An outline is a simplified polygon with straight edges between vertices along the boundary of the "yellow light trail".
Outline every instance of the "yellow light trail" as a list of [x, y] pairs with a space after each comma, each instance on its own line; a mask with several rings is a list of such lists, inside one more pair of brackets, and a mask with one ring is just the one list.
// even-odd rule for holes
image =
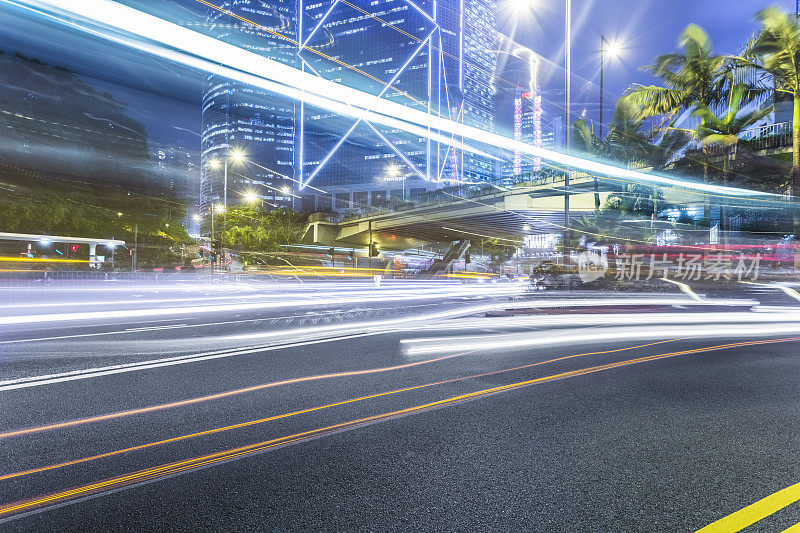
[[0, 433], [0, 439], [21, 436], [46, 431], [71, 427], [91, 423], [105, 421], [129, 416], [143, 414], [173, 408], [186, 406], [276, 387], [312, 381], [381, 373], [404, 369], [446, 360], [464, 355], [469, 352], [462, 352], [441, 357], [386, 367], [307, 376], [262, 384], [184, 400], [101, 415], [64, 422], [5, 432]]
[[[569, 355], [553, 359], [500, 370], [471, 375], [383, 392], [273, 416], [171, 438], [68, 461], [4, 475], [0, 475], [0, 481], [80, 464], [152, 447], [255, 425], [365, 400], [461, 381], [494, 375], [584, 356], [606, 354], [632, 350], [686, 339], [677, 338], [617, 349]], [[0, 437], [16, 436], [96, 422], [196, 403], [225, 397], [226, 393], [203, 397], [181, 402], [175, 402], [152, 407], [87, 418], [60, 424], [55, 424], [2, 434]], [[447, 359], [470, 353], [465, 352], [437, 359]], [[238, 394], [256, 388], [249, 388], [230, 392]]]
[[88, 263], [93, 261], [86, 260], [70, 259], [46, 258], [31, 258], [11, 256], [0, 256], [0, 262], [32, 262], [55, 263]]
[[[485, 389], [419, 405], [331, 425], [181, 461], [174, 462], [62, 491], [0, 506], [0, 518], [100, 492], [111, 490], [194, 469], [227, 461], [333, 433], [399, 417], [428, 411], [434, 409], [546, 382], [579, 376], [625, 366], [683, 355], [707, 352], [745, 346], [797, 341], [800, 337], [741, 342], [659, 354], [565, 372]], [[87, 461], [93, 458], [85, 458], [70, 462], [4, 476], [1, 480]], [[108, 457], [129, 450], [127, 449], [100, 455], [96, 457]], [[134, 447], [130, 450], [156, 445], [156, 442]], [[172, 442], [191, 436], [184, 436], [166, 440], [162, 442]], [[390, 391], [363, 398], [377, 397], [395, 392]], [[209, 430], [195, 435], [208, 434], [218, 430]], [[352, 399], [335, 405], [360, 400]], [[577, 356], [567, 356], [559, 359], [565, 359]], [[417, 386], [403, 390], [410, 390], [422, 386]], [[288, 414], [276, 416], [292, 416]]]

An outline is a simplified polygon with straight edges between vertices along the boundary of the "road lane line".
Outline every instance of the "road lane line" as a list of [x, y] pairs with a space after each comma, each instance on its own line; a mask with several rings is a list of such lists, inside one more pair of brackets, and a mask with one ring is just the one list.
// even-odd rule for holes
[[[15, 437], [51, 430], [67, 428], [90, 423], [110, 420], [173, 408], [186, 406], [280, 386], [319, 380], [375, 374], [404, 369], [446, 360], [464, 355], [469, 352], [463, 352], [446, 356], [387, 367], [348, 371], [294, 378], [252, 386], [184, 400], [90, 417], [69, 421], [17, 430], [13, 430], [0, 433], [0, 439]], [[4, 479], [0, 475], [0, 480]]]
[[[445, 406], [485, 397], [544, 382], [553, 381], [594, 373], [610, 369], [683, 355], [713, 351], [735, 347], [794, 341], [800, 338], [787, 338], [740, 342], [654, 355], [570, 371], [481, 390], [402, 409], [361, 418], [227, 450], [158, 466], [71, 489], [0, 506], [0, 523], [12, 518], [19, 513], [29, 512], [56, 503], [60, 503], [84, 496], [101, 493], [111, 489], [124, 487], [203, 467], [228, 461], [262, 452], [292, 443], [305, 441], [322, 436], [378, 422], [427, 411]], [[60, 467], [52, 464], [37, 471]], [[796, 499], [800, 499], [800, 484], [798, 484], [797, 495]], [[109, 452], [106, 457], [116, 452]]]
[[678, 286], [679, 290], [687, 295], [694, 300], [699, 301], [704, 301], [704, 299], [697, 294], [688, 284], [662, 277], [661, 280], [671, 283]]
[[698, 530], [697, 533], [733, 533], [741, 530], [799, 500], [800, 500], [800, 482], [778, 491], [746, 507], [712, 523]]
[[267, 351], [271, 351], [358, 338], [375, 335], [392, 333], [397, 331], [387, 329], [387, 330], [344, 335], [291, 343], [254, 346], [246, 349], [234, 350], [226, 350], [166, 358], [76, 371], [59, 374], [18, 379], [0, 382], [0, 392], [79, 380], [143, 370], [237, 356]]
[[782, 533], [800, 533], [800, 523], [797, 523], [782, 531]]
[[[267, 383], [184, 400], [90, 417], [57, 423], [16, 430], [12, 430], [0, 433], [0, 439], [21, 436], [50, 430], [61, 429], [90, 423], [110, 420], [172, 408], [185, 406], [279, 386], [316, 380], [378, 373], [388, 371], [397, 370], [450, 359], [471, 353], [472, 352], [462, 352], [446, 356], [396, 366], [302, 377]], [[510, 368], [473, 375], [446, 381], [433, 383], [426, 386], [479, 377], [523, 369], [577, 357], [613, 353], [647, 347], [686, 339], [678, 338], [639, 345], [609, 350], [571, 355]]]

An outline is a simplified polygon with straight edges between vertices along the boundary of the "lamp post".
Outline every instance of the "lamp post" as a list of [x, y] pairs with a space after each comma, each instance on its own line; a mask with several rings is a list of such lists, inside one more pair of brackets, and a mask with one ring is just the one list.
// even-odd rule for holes
[[[571, 79], [571, 0], [566, 0], [565, 4], [565, 111], [565, 147], [569, 152], [571, 128], [570, 121]], [[569, 170], [565, 172], [564, 189], [564, 221], [563, 244], [563, 262], [566, 267], [569, 256], [569, 252], [568, 248], [570, 235], [569, 227], [570, 223], [569, 212]]]
[[[604, 121], [603, 117], [604, 111], [604, 68], [606, 52], [608, 52], [610, 56], [614, 57], [618, 56], [619, 48], [616, 43], [610, 43], [601, 33], [600, 40], [600, 96], [599, 100], [600, 104], [599, 115], [599, 137], [601, 141], [604, 139]], [[595, 196], [595, 211], [598, 212], [600, 208], [600, 201], [598, 183], [597, 179], [594, 180]]]
[[620, 49], [618, 42], [609, 42], [601, 33], [600, 40], [600, 100], [599, 123], [600, 140], [603, 140], [603, 130], [604, 126], [603, 117], [604, 109], [603, 105], [604, 99], [604, 68], [606, 53], [612, 58], [619, 57]]
[[[227, 226], [227, 197], [228, 175], [228, 164], [230, 160], [234, 165], [245, 161], [244, 153], [242, 150], [228, 147], [228, 155], [223, 159], [224, 171], [223, 194], [223, 228], [221, 238], [220, 236], [221, 247], [224, 251], [224, 237]], [[219, 168], [220, 164], [218, 160], [212, 159], [210, 162], [210, 166], [215, 169]], [[212, 209], [212, 226], [213, 224], [213, 207]]]

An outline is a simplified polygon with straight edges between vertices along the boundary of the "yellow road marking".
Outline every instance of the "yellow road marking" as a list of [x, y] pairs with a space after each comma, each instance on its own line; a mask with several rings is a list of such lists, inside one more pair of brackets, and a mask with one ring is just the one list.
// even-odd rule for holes
[[796, 300], [800, 301], [800, 293], [793, 289], [789, 287], [784, 286], [771, 283], [759, 283], [743, 281], [741, 283], [771, 288], [777, 288], [784, 292], [788, 296]]
[[[476, 391], [398, 410], [365, 417], [244, 446], [158, 466], [101, 481], [46, 495], [2, 505], [0, 505], [0, 518], [42, 507], [50, 504], [69, 500], [74, 498], [142, 482], [225, 461], [293, 443], [376, 422], [427, 411], [436, 407], [460, 403], [467, 400], [481, 398], [539, 383], [584, 375], [614, 368], [682, 355], [706, 352], [729, 348], [800, 340], [800, 337], [741, 342], [659, 354], [575, 370]], [[776, 509], [777, 510], [800, 498], [800, 484], [789, 488], [796, 488], [796, 497]], [[703, 529], [707, 531], [739, 531], [730, 529]]]
[[783, 531], [782, 533], [800, 533], [800, 523], [794, 524], [796, 525], [791, 526]]
[[[0, 475], [0, 481], [75, 465], [160, 445], [232, 430], [308, 413], [357, 402], [419, 389], [523, 369], [572, 358], [626, 351], [685, 339], [679, 338], [606, 351], [577, 354], [511, 368], [471, 375], [383, 392], [277, 415], [261, 419], [253, 420], [147, 443], [37, 468]], [[63, 423], [0, 434], [0, 437], [9, 436], [17, 436], [52, 429], [57, 429], [85, 423], [96, 422], [133, 414], [138, 414], [175, 406], [224, 397], [231, 393], [223, 393], [218, 395], [151, 407], [138, 410], [122, 412]], [[445, 359], [470, 353], [466, 352], [438, 359]], [[241, 391], [231, 391], [237, 394]]]
[[[732, 533], [737, 532], [799, 500], [800, 500], [800, 482], [791, 486], [776, 492], [748, 506], [702, 528], [696, 533]], [[800, 531], [799, 523], [786, 531]]]

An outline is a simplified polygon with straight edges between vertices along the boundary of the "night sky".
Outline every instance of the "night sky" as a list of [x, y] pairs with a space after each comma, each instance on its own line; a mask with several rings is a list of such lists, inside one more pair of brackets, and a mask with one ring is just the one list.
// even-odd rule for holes
[[[658, 55], [675, 49], [678, 36], [687, 23], [695, 22], [704, 27], [714, 41], [715, 50], [720, 53], [735, 53], [758, 27], [753, 16], [759, 9], [773, 5], [789, 10], [794, 10], [794, 1], [768, 2], [761, 0], [573, 0], [573, 108], [576, 115], [586, 108], [589, 117], [596, 117], [598, 109], [597, 89], [586, 90], [599, 80], [599, 38], [601, 33], [624, 44], [624, 57], [607, 65], [605, 86], [608, 118], [614, 101], [632, 82], [649, 83], [654, 81], [638, 67], [649, 63]], [[153, 59], [139, 52], [133, 52], [33, 20], [5, 6], [0, 12], [0, 48], [6, 51], [15, 51], [75, 70], [102, 90], [108, 90], [130, 105], [131, 115], [146, 125], [152, 141], [163, 144], [179, 142], [188, 146], [199, 145], [201, 77], [198, 73]], [[508, 6], [501, 9], [498, 17], [499, 29], [558, 65], [563, 65], [564, 0], [531, 0], [531, 7], [518, 15]], [[157, 9], [172, 20], [201, 21], [203, 11], [194, 0], [180, 0], [176, 2], [160, 2]], [[547, 113], [556, 113], [563, 100], [563, 79], [560, 73], [543, 82]], [[149, 12], [154, 12], [153, 3], [130, 0], [125, 3], [147, 7]]]

